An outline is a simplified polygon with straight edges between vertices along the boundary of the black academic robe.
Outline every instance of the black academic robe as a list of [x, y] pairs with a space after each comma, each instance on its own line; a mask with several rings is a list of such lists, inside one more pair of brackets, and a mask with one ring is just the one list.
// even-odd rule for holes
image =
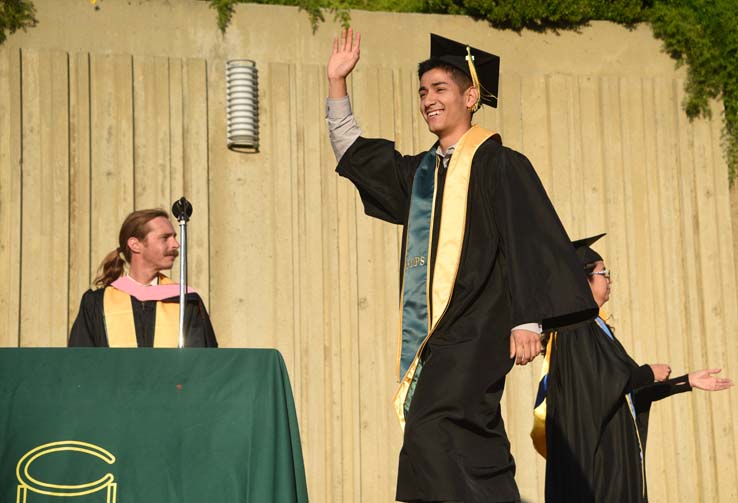
[[[109, 347], [105, 326], [104, 309], [104, 288], [94, 290], [87, 290], [81, 299], [79, 313], [72, 327], [68, 341], [68, 347]], [[188, 293], [186, 297], [186, 304], [184, 321], [185, 333], [185, 347], [217, 347], [217, 341], [207, 312], [200, 296], [196, 293]], [[156, 312], [156, 301], [141, 301], [131, 296], [137, 342], [139, 347], [153, 347], [155, 334]], [[161, 301], [179, 303], [179, 296]]]
[[[598, 311], [566, 233], [530, 162], [492, 137], [480, 146], [473, 159], [469, 185], [467, 219], [459, 270], [450, 303], [422, 354], [423, 366], [406, 419], [404, 439], [400, 457], [396, 499], [403, 501], [462, 501], [466, 503], [516, 501], [520, 498], [514, 479], [515, 468], [499, 407], [506, 375], [514, 363], [509, 357], [510, 329], [519, 324], [547, 320], [550, 326], [593, 317]], [[336, 172], [355, 183], [368, 215], [406, 227], [413, 177], [424, 154], [401, 156], [390, 141], [359, 138], [342, 157]], [[437, 197], [433, 235], [435, 244], [442, 210], [441, 197]], [[445, 168], [439, 168], [438, 193], [442, 192]], [[435, 250], [431, 250], [431, 272], [435, 260]]]
[[[560, 328], [553, 344], [549, 370], [546, 419], [546, 503], [641, 503], [647, 501], [644, 466], [649, 413], [652, 402], [677, 393], [691, 390], [687, 375], [660, 383], [653, 383], [653, 373], [648, 365], [640, 366], [632, 360], [618, 340], [610, 338], [595, 321]], [[635, 409], [635, 419], [625, 396], [631, 392]], [[639, 445], [643, 448], [643, 461]]]

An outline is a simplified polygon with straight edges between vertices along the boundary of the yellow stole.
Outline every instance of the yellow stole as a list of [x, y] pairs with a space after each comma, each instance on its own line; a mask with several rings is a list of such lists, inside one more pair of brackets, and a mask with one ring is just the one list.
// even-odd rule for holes
[[[457, 143], [450, 161], [445, 181], [437, 250], [433, 271], [433, 290], [429, 294], [432, 311], [432, 318], [429, 322], [428, 334], [420, 345], [413, 361], [401, 380], [393, 401], [396, 414], [403, 430], [405, 426], [404, 404], [423, 350], [446, 311], [451, 299], [459, 267], [466, 224], [469, 181], [473, 157], [480, 145], [495, 134], [493, 132], [475, 125], [468, 130]], [[402, 320], [400, 320], [398, 347], [402, 346]], [[437, 189], [436, 184], [433, 203], [435, 209]], [[398, 370], [400, 366], [400, 351], [398, 351]], [[430, 277], [426, 283], [430, 286]], [[429, 251], [433, 246], [431, 241]], [[435, 215], [430, 220], [434, 221]]]
[[[546, 445], [546, 423], [547, 403], [544, 395], [543, 401], [534, 408], [534, 417], [533, 426], [530, 435], [532, 439], [535, 450], [546, 459], [547, 454]], [[558, 334], [557, 332], [552, 332], [549, 337], [541, 370], [541, 375], [540, 382], [544, 381], [547, 377], [549, 370], [553, 344]]]
[[[104, 292], [104, 318], [109, 347], [127, 348], [138, 347], [130, 295], [109, 285]], [[176, 348], [179, 344], [179, 303], [156, 302], [156, 307], [154, 341], [154, 348]], [[159, 284], [172, 284], [173, 282], [163, 275], [159, 275]]]

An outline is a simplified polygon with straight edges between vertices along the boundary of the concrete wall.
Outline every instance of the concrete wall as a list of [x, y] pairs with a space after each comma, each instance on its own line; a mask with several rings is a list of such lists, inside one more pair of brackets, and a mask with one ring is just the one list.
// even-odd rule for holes
[[[300, 420], [311, 501], [319, 502], [392, 502], [401, 435], [391, 412], [396, 333], [398, 228], [365, 217], [353, 187], [336, 176], [324, 125], [325, 65], [337, 26], [328, 22], [312, 34], [306, 13], [287, 7], [241, 5], [225, 35], [217, 31], [215, 13], [201, 0], [98, 1], [99, 10], [83, 0], [37, 0], [39, 27], [11, 36], [0, 50], [0, 279], [0, 344], [8, 346], [61, 346], [100, 259], [113, 247], [122, 217], [133, 208], [165, 206], [184, 193], [196, 207], [190, 226], [190, 279], [207, 300], [221, 345], [228, 347], [278, 347], [289, 366]], [[738, 323], [735, 202], [732, 212], [717, 120], [689, 123], [681, 110], [683, 78], [645, 27], [630, 30], [600, 22], [577, 33], [543, 34], [502, 32], [463, 17], [353, 12], [353, 25], [363, 33], [362, 59], [350, 83], [355, 110], [366, 135], [394, 138], [402, 152], [418, 152], [433, 141], [417, 111], [415, 64], [426, 56], [430, 31], [496, 52], [502, 57], [501, 107], [478, 114], [480, 124], [501, 131], [505, 143], [530, 156], [572, 237], [609, 232], [599, 247], [616, 276], [610, 308], [620, 339], [639, 362], [669, 362], [676, 373], [718, 365], [729, 375], [738, 377], [738, 339], [731, 334]], [[736, 392], [683, 394], [655, 407], [649, 439], [649, 490], [653, 501], [736, 501]], [[262, 146], [259, 154], [240, 154], [226, 150], [224, 64], [230, 58], [256, 59], [260, 73]], [[527, 501], [542, 501], [544, 463], [534, 454], [528, 436], [540, 361], [510, 374], [503, 411], [518, 464], [518, 483]]]

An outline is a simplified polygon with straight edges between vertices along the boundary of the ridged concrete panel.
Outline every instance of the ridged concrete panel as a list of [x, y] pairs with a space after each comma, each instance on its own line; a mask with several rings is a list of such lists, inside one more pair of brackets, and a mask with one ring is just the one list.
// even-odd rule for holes
[[0, 344], [13, 347], [21, 345], [20, 332], [20, 290], [22, 246], [21, 233], [22, 224], [21, 219], [21, 136], [21, 87], [20, 50], [0, 50], [0, 276], [6, 284], [0, 299]]
[[[20, 291], [20, 341], [22, 346], [63, 346], [66, 342], [55, 335], [67, 324], [68, 240], [69, 183], [68, 172], [69, 155], [68, 54], [61, 52], [45, 52], [29, 51], [22, 54], [22, 155], [20, 216], [22, 240], [22, 253], [20, 259], [21, 286]], [[51, 279], [54, 288], [48, 288]]]

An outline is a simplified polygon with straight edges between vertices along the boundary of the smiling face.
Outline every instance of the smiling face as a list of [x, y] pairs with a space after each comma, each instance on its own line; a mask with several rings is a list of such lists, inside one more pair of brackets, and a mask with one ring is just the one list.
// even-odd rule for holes
[[429, 70], [422, 75], [420, 79], [419, 95], [420, 99], [420, 110], [428, 126], [429, 130], [438, 136], [443, 149], [454, 144], [471, 126], [472, 108], [475, 103], [477, 96], [477, 90], [473, 87], [462, 90], [449, 72], [443, 68], [437, 67]]

